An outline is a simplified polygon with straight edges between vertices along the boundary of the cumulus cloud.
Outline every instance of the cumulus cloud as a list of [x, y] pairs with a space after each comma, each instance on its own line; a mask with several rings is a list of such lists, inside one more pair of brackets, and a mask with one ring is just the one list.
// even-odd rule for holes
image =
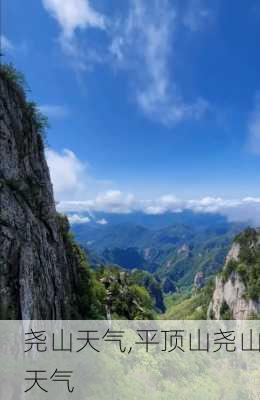
[[[98, 212], [117, 213], [130, 213], [139, 211], [151, 215], [158, 215], [170, 212], [179, 213], [188, 210], [195, 212], [206, 213], [219, 213], [224, 215], [233, 221], [250, 221], [256, 224], [260, 223], [260, 198], [254, 197], [248, 197], [240, 199], [226, 199], [219, 197], [205, 197], [198, 199], [192, 199], [186, 200], [178, 198], [173, 195], [165, 195], [153, 200], [139, 200], [130, 194], [126, 195], [119, 191], [109, 191], [91, 200], [81, 201], [68, 201], [60, 202], [58, 207], [61, 212], [68, 213]], [[96, 223], [107, 223], [102, 220]]]
[[61, 154], [51, 149], [46, 149], [46, 155], [47, 161], [50, 171], [50, 173], [54, 188], [55, 197], [58, 201], [61, 200], [80, 198], [85, 197], [88, 193], [87, 188], [86, 177], [87, 173], [86, 169], [86, 165], [79, 160], [73, 152], [65, 148]]
[[[114, 183], [110, 180], [103, 179], [103, 180], [96, 179], [92, 174], [89, 164], [80, 160], [72, 150], [65, 149], [60, 152], [58, 152], [50, 148], [46, 148], [46, 157], [50, 172], [52, 183], [53, 183], [55, 200], [59, 202], [62, 201], [78, 202], [78, 200], [84, 200], [90, 198], [98, 193], [106, 193], [103, 195], [97, 196], [97, 203], [108, 202], [115, 203], [115, 208], [117, 203], [120, 204], [120, 200], [116, 191], [107, 189], [114, 186]], [[88, 204], [89, 200], [85, 203]]]
[[251, 151], [256, 154], [260, 154], [260, 92], [256, 93], [254, 108], [252, 112], [250, 113], [248, 126], [249, 140], [249, 146]]
[[129, 213], [135, 210], [138, 210], [139, 205], [136, 199], [132, 194], [128, 194], [124, 195], [121, 191], [115, 190], [109, 190], [105, 192], [98, 195], [92, 200], [78, 201], [62, 201], [57, 205], [60, 211], [65, 213], [74, 212], [99, 212], [122, 213]]
[[116, 213], [126, 213], [131, 212], [131, 210], [135, 208], [136, 204], [136, 202], [135, 197], [131, 194], [124, 195], [121, 191], [115, 190], [110, 190], [103, 194], [98, 195], [95, 200], [94, 204], [96, 212], [97, 211], [101, 211], [104, 209], [109, 209], [111, 212]]
[[39, 110], [44, 114], [50, 118], [59, 119], [61, 119], [67, 116], [68, 115], [68, 111], [66, 107], [62, 105], [45, 104], [40, 106], [39, 105]]
[[96, 221], [97, 224], [102, 225], [107, 225], [108, 223], [108, 221], [104, 218], [101, 219]]
[[10, 40], [4, 35], [1, 35], [0, 38], [0, 47], [2, 52], [6, 52], [8, 53], [13, 51], [14, 50], [14, 46]]
[[[207, 196], [197, 199], [182, 199], [172, 194], [164, 195], [154, 199], [138, 199], [133, 193], [124, 193], [119, 190], [104, 190], [105, 186], [113, 184], [109, 181], [99, 181], [90, 176], [88, 172], [88, 166], [84, 163], [80, 161], [72, 151], [66, 149], [59, 153], [51, 149], [46, 149], [46, 155], [54, 188], [55, 197], [58, 202], [58, 210], [69, 215], [72, 223], [88, 223], [90, 218], [98, 224], [104, 225], [108, 222], [105, 219], [95, 220], [94, 212], [102, 212], [124, 214], [135, 212], [141, 212], [152, 215], [157, 215], [169, 212], [182, 212], [186, 210], [190, 210], [195, 212], [214, 213], [220, 213], [227, 216], [232, 220], [241, 221], [246, 221], [250, 220], [256, 223], [260, 223], [260, 197], [247, 197], [240, 199], [228, 199], [220, 197], [213, 197]], [[96, 188], [90, 192], [89, 188]], [[103, 191], [99, 190], [103, 187]]]
[[92, 220], [89, 217], [85, 216], [81, 216], [77, 214], [71, 214], [73, 215], [69, 215], [68, 218], [71, 225], [76, 224], [85, 224], [90, 222]]

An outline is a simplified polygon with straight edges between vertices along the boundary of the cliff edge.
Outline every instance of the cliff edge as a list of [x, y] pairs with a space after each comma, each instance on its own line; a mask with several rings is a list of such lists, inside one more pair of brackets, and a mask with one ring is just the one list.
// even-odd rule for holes
[[79, 248], [75, 247], [69, 236], [69, 226], [67, 220], [56, 212], [52, 186], [44, 152], [44, 147], [42, 135], [45, 121], [33, 103], [27, 101], [26, 95], [13, 67], [1, 66], [0, 73], [0, 319], [69, 319], [82, 317], [81, 285], [81, 279], [88, 285], [88, 272], [84, 271], [84, 267]]

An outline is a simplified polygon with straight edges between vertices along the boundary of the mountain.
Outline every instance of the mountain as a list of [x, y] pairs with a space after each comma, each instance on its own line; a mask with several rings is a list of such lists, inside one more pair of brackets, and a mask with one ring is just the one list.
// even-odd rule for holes
[[231, 320], [260, 319], [260, 229], [247, 228], [235, 237], [226, 258], [224, 265], [216, 276], [212, 279], [203, 287], [191, 292], [186, 291], [169, 296], [166, 299], [167, 310], [163, 317], [166, 319], [212, 319]]
[[99, 225], [94, 222], [83, 224], [73, 225], [72, 229], [77, 239], [87, 250], [90, 257], [99, 264], [107, 263], [119, 265], [130, 270], [135, 269], [142, 269], [154, 274], [164, 283], [168, 283], [165, 287], [173, 286], [178, 288], [191, 286], [197, 272], [202, 271], [207, 279], [212, 276], [222, 267], [233, 237], [244, 228], [244, 224], [232, 223], [228, 222], [226, 218], [217, 214], [204, 214], [188, 212], [181, 213], [168, 213], [162, 216], [149, 216], [138, 213], [123, 215], [101, 214], [103, 218], [107, 221], [107, 225]]
[[1, 115], [0, 148], [0, 295], [0, 319], [63, 319], [81, 317], [81, 282], [83, 278], [88, 286], [90, 278], [81, 261], [78, 249], [72, 246], [68, 234], [68, 227], [64, 218], [60, 217], [56, 211], [49, 171], [45, 160], [43, 139], [42, 135], [45, 121], [32, 102], [28, 101], [22, 86], [20, 77], [12, 67], [1, 66], [0, 75], [0, 110]]
[[44, 137], [46, 121], [34, 103], [28, 101], [21, 77], [12, 66], [1, 65], [0, 72], [0, 294], [0, 319], [98, 319], [111, 318], [144, 319], [158, 317], [176, 319], [199, 319], [210, 318], [235, 319], [260, 318], [260, 230], [249, 228], [245, 230], [243, 224], [231, 223], [218, 214], [204, 214], [188, 212], [152, 216], [141, 213], [117, 214], [98, 213], [86, 224], [73, 225], [73, 234], [66, 216], [59, 214], [56, 210], [48, 167], [46, 163]]
[[[123, 281], [117, 277], [121, 274], [107, 269], [103, 272], [111, 282], [111, 286], [102, 280], [103, 276], [91, 270], [88, 264], [85, 253], [73, 238], [67, 218], [56, 211], [49, 171], [45, 158], [44, 146], [44, 137], [46, 121], [34, 103], [28, 101], [24, 87], [23, 77], [10, 65], [1, 65], [0, 72], [0, 244], [0, 319], [86, 319], [105, 318], [114, 312], [119, 318], [151, 318], [153, 311], [153, 301], [148, 291], [125, 273]], [[120, 294], [120, 308], [117, 303]]]
[[215, 287], [211, 303], [208, 312], [209, 317], [215, 319], [259, 319], [260, 313], [260, 229], [248, 228], [236, 237], [226, 259], [224, 267], [220, 274], [216, 278], [215, 283]]

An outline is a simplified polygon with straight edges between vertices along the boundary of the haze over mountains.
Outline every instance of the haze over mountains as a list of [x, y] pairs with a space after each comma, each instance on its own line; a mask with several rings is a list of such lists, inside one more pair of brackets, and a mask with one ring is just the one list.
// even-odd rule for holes
[[244, 228], [246, 224], [229, 222], [226, 217], [216, 214], [195, 213], [191, 211], [187, 211], [180, 213], [167, 213], [159, 215], [149, 215], [142, 213], [119, 214], [105, 213], [96, 213], [95, 217], [86, 214], [82, 217], [89, 218], [87, 223], [73, 223], [72, 228], [76, 238], [87, 251], [93, 264], [114, 264], [130, 270], [137, 269], [142, 269], [154, 274], [164, 282], [175, 288], [191, 287], [197, 272], [201, 271], [206, 279], [214, 275], [223, 265], [227, 253], [234, 236]]

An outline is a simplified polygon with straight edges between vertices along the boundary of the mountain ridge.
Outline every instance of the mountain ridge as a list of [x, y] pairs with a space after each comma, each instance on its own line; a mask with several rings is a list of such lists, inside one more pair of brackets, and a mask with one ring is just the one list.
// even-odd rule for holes
[[22, 83], [22, 79], [15, 69], [10, 66], [1, 65], [0, 74], [0, 111], [1, 115], [0, 152], [0, 247], [0, 319], [64, 319], [80, 317], [78, 291], [80, 287], [80, 277], [77, 273], [78, 263], [78, 257], [75, 247], [70, 254], [67, 250], [69, 243], [63, 231], [63, 225], [59, 216], [56, 211], [49, 171], [45, 158], [43, 136], [46, 121], [32, 102], [28, 101]]
[[[192, 222], [188, 226], [187, 215], [183, 214], [187, 224], [181, 223], [181, 215], [178, 214], [178, 223], [161, 226], [156, 230], [156, 222], [151, 229], [145, 225], [133, 224], [134, 214], [129, 222], [129, 216], [117, 216], [117, 223], [109, 223], [101, 227], [89, 224], [72, 225], [72, 229], [81, 245], [86, 248], [90, 258], [98, 259], [100, 263], [111, 263], [130, 270], [134, 268], [141, 269], [157, 274], [161, 280], [169, 278], [178, 286], [191, 286], [197, 272], [202, 270], [208, 278], [216, 273], [222, 266], [232, 241], [236, 234], [244, 228], [244, 224], [230, 223], [222, 216], [209, 216], [208, 223], [205, 215], [194, 215], [189, 213], [189, 218], [192, 217]], [[204, 225], [195, 224], [196, 218], [200, 221], [203, 217]], [[175, 218], [175, 214], [170, 217]]]

